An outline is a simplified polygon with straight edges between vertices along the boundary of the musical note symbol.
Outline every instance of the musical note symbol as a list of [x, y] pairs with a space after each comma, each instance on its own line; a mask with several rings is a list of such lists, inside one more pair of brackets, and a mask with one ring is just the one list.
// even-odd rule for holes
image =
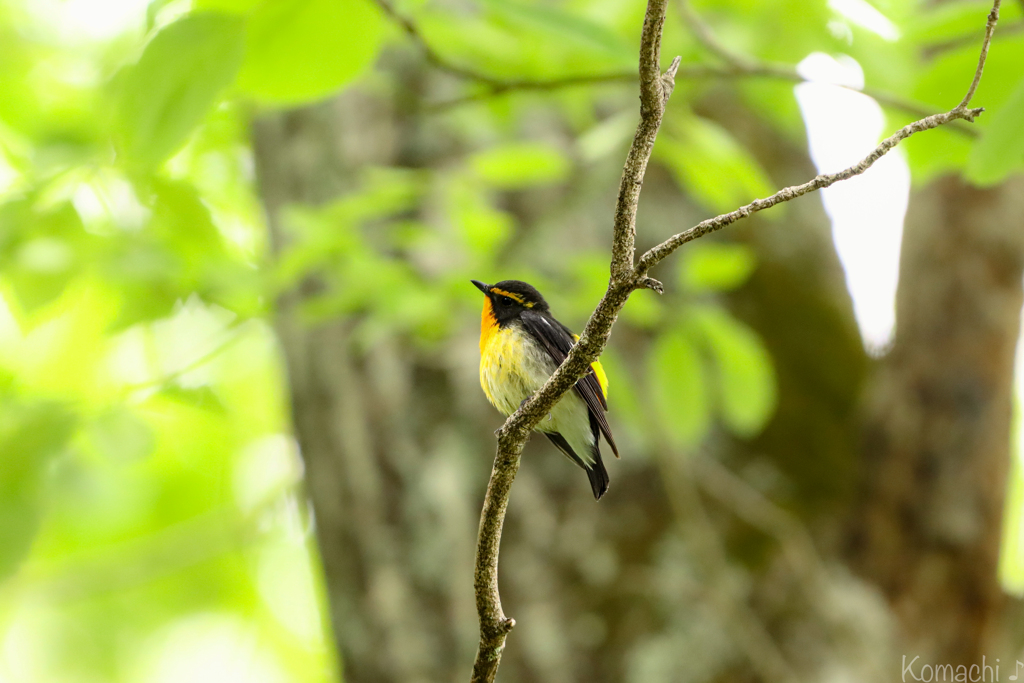
[[1016, 661], [1015, 673], [1009, 676], [1009, 680], [1014, 681], [1018, 680], [1018, 672], [1021, 667], [1024, 667], [1024, 663], [1020, 662], [1021, 661]]

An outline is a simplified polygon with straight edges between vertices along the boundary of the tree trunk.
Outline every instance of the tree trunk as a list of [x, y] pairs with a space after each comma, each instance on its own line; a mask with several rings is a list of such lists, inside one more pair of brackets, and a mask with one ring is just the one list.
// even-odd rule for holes
[[[615, 416], [616, 388], [612, 387], [613, 420], [625, 458], [613, 463], [611, 494], [595, 506], [579, 473], [537, 438], [529, 445], [512, 495], [502, 552], [501, 581], [505, 610], [519, 622], [507, 646], [500, 677], [510, 681], [784, 680], [789, 669], [816, 678], [840, 668], [889, 672], [884, 633], [875, 627], [888, 608], [872, 603], [868, 586], [881, 586], [909, 643], [950, 660], [976, 661], [1001, 602], [995, 571], [1009, 444], [1013, 354], [1021, 303], [1022, 212], [1011, 187], [979, 192], [947, 179], [914, 196], [905, 239], [896, 347], [875, 369], [864, 360], [821, 206], [813, 197], [790, 204], [781, 222], [756, 217], [730, 235], [756, 244], [760, 264], [750, 284], [736, 294], [736, 310], [764, 336], [779, 373], [780, 407], [769, 428], [750, 444], [713, 443], [713, 454], [736, 472], [741, 499], [759, 486], [799, 521], [781, 526], [813, 534], [818, 550], [803, 545], [804, 573], [788, 561], [793, 533], [766, 540], [757, 513], [741, 524], [743, 502], [737, 498], [690, 517], [671, 505], [689, 471], [677, 453], [645, 452]], [[348, 683], [455, 681], [467, 678], [477, 638], [472, 589], [472, 562], [477, 518], [500, 417], [488, 409], [476, 383], [474, 329], [461, 330], [440, 353], [424, 353], [397, 334], [382, 335], [367, 347], [352, 339], [359, 315], [312, 324], [302, 319], [301, 304], [326, 286], [313, 273], [278, 298], [276, 323], [287, 365], [295, 431], [302, 451], [337, 643]], [[439, 135], [425, 135], [422, 118], [399, 112], [414, 91], [403, 85], [393, 97], [349, 92], [331, 103], [262, 117], [252, 126], [257, 170], [275, 255], [282, 255], [294, 238], [286, 206], [321, 205], [357, 188], [358, 171], [366, 165], [439, 167]], [[618, 175], [581, 174], [568, 184], [573, 197], [558, 198], [560, 232], [541, 222], [556, 195], [549, 189], [504, 198], [522, 223], [521, 240], [542, 229], [549, 246], [571, 241], [603, 245]], [[657, 165], [646, 181], [640, 238], [702, 217]], [[750, 143], [779, 182], [804, 180], [811, 171], [803, 151], [757, 130], [756, 118], [745, 112]], [[872, 390], [862, 496], [858, 500], [857, 397], [866, 378]], [[694, 556], [692, 537], [721, 534], [720, 563], [712, 570]], [[619, 324], [612, 345], [631, 352], [649, 342], [645, 332]], [[842, 520], [852, 507], [854, 520], [850, 555], [841, 554]], [[562, 267], [559, 248], [538, 251], [536, 267]], [[852, 581], [841, 565], [848, 557], [867, 581]]]
[[1020, 327], [1024, 262], [1024, 185], [1016, 181], [991, 190], [974, 189], [955, 178], [945, 178], [912, 195], [904, 235], [894, 347], [879, 365], [868, 392], [863, 463], [863, 489], [850, 534], [849, 558], [863, 576], [880, 587], [898, 618], [907, 652], [929, 661], [971, 665], [988, 653], [1004, 599], [997, 577], [1001, 522], [1010, 454], [1014, 354]]
[[[306, 468], [305, 479], [328, 590], [333, 630], [347, 681], [432, 681], [448, 679], [451, 659], [471, 657], [471, 652], [459, 652], [449, 624], [453, 609], [462, 621], [472, 620], [472, 590], [465, 590], [465, 599], [449, 599], [447, 567], [423, 569], [415, 555], [427, 538], [418, 539], [416, 513], [428, 516], [436, 511], [422, 501], [420, 476], [428, 456], [414, 442], [410, 429], [420, 413], [409, 401], [418, 394], [426, 405], [443, 405], [445, 401], [412, 384], [413, 368], [395, 339], [387, 337], [363, 352], [350, 336], [359, 316], [312, 323], [303, 320], [301, 304], [325, 286], [313, 273], [277, 301], [276, 326], [285, 355], [295, 431]], [[361, 165], [389, 163], [394, 139], [389, 112], [380, 112], [380, 101], [352, 92], [327, 104], [259, 118], [252, 127], [257, 170], [275, 254], [279, 255], [294, 241], [286, 210], [289, 205], [318, 206], [354, 189]], [[459, 543], [458, 539], [429, 537], [439, 555], [446, 555], [445, 542]], [[473, 527], [468, 511], [462, 511], [462, 533], [472, 539]], [[468, 562], [463, 575], [472, 576]]]
[[[901, 652], [931, 663], [980, 663], [982, 655], [1012, 661], [1013, 643], [1000, 611], [1006, 601], [996, 576], [1010, 448], [1015, 347], [1020, 327], [1024, 257], [1024, 184], [1019, 179], [992, 190], [977, 190], [948, 177], [912, 194], [903, 243], [895, 345], [883, 360], [867, 363], [859, 347], [848, 297], [833, 286], [834, 253], [811, 228], [796, 235], [789, 220], [777, 225], [736, 227], [758, 250], [759, 267], [750, 283], [734, 296], [734, 309], [762, 335], [772, 353], [780, 385], [780, 407], [767, 429], [750, 444], [737, 444], [731, 465], [738, 472], [767, 460], [785, 475], [785, 488], [769, 495], [805, 524], [827, 566], [854, 568], [864, 581], [860, 586], [833, 571], [824, 583], [848, 596], [834, 608], [819, 593], [817, 629], [804, 630], [790, 658], [812, 664], [831, 658], [830, 666], [875, 660], [869, 669], [885, 677], [895, 672]], [[751, 598], [784, 647], [816, 606], [802, 604], [808, 582], [765, 559], [763, 537], [743, 527], [728, 531], [737, 558], [758, 558], [763, 570]], [[794, 159], [748, 116], [729, 108], [724, 123], [740, 136], [777, 178], [794, 181], [807, 177], [806, 161]], [[840, 633], [862, 630], [861, 642], [840, 644], [830, 635], [811, 645], [828, 627], [827, 612], [851, 606], [854, 595], [861, 611]], [[870, 592], [878, 588], [888, 603], [872, 606]]]

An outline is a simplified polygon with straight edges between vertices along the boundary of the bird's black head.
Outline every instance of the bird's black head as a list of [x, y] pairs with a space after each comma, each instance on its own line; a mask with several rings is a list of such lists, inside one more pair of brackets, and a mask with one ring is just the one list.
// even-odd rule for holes
[[491, 286], [475, 280], [470, 281], [487, 296], [496, 321], [500, 326], [518, 317], [524, 310], [532, 310], [540, 312], [549, 312], [549, 306], [537, 289], [527, 283], [516, 280], [505, 280]]

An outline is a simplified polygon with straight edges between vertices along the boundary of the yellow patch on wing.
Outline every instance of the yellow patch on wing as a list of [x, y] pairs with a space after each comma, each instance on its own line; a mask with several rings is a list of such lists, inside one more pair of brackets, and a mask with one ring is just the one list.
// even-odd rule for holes
[[[608, 399], [608, 381], [607, 376], [599, 360], [593, 362], [591, 366], [599, 383], [606, 402]], [[573, 335], [575, 341], [579, 342], [579, 335]]]
[[608, 380], [605, 372], [600, 362], [599, 361], [595, 361], [591, 364], [602, 391], [607, 402], [608, 396]]

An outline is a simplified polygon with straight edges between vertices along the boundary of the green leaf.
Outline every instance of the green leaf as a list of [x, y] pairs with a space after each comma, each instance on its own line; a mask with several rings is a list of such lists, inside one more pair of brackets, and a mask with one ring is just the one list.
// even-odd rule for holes
[[[926, 46], [963, 39], [976, 38], [979, 46], [983, 34], [987, 16], [993, 4], [987, 0], [962, 0], [931, 5], [923, 5], [907, 15], [901, 26], [904, 38], [919, 46]], [[1019, 18], [1021, 14], [1018, 3], [1008, 3], [1003, 5], [1000, 11], [1000, 25], [1008, 25]], [[978, 45], [973, 45], [976, 52]]]
[[623, 309], [621, 314], [624, 320], [641, 329], [653, 329], [657, 327], [665, 316], [666, 308], [660, 295], [652, 291], [646, 290], [631, 295], [628, 303]]
[[356, 78], [373, 63], [380, 47], [382, 35], [382, 20], [377, 10], [366, 0], [268, 0], [261, 4], [249, 15], [245, 46], [245, 60], [239, 76], [239, 86], [243, 92], [262, 102], [278, 105], [296, 105], [322, 99], [329, 96]]
[[152, 196], [148, 198], [153, 215], [147, 228], [170, 253], [181, 260], [188, 270], [201, 270], [203, 263], [219, 263], [225, 256], [221, 236], [214, 224], [208, 208], [203, 202], [196, 187], [186, 182], [153, 178], [150, 185]]
[[39, 237], [24, 242], [15, 254], [15, 267], [8, 274], [14, 293], [25, 312], [31, 312], [53, 301], [63, 292], [75, 273], [75, 253], [67, 242], [55, 238]]
[[543, 143], [529, 142], [516, 142], [498, 146], [476, 154], [471, 160], [471, 167], [481, 179], [492, 186], [501, 189], [517, 189], [560, 182], [566, 177], [570, 169], [569, 162], [557, 148]]
[[652, 439], [653, 433], [649, 397], [642, 395], [635, 383], [629, 368], [617, 350], [610, 346], [601, 353], [600, 361], [609, 380], [609, 401], [612, 409], [618, 417], [616, 429], [620, 425], [629, 432], [633, 440], [644, 445], [637, 454], [640, 458], [645, 454], [656, 450], [656, 439]]
[[469, 184], [456, 182], [451, 189], [450, 196], [452, 218], [460, 233], [463, 242], [473, 253], [483, 257], [492, 257], [507, 240], [514, 230], [515, 222], [511, 215], [497, 210], [476, 190]]
[[138, 62], [126, 68], [118, 78], [117, 133], [120, 150], [131, 163], [146, 167], [158, 165], [182, 146], [195, 126], [201, 122], [222, 92], [234, 79], [241, 63], [243, 52], [243, 22], [240, 18], [210, 13], [188, 15], [163, 29], [149, 42]]
[[116, 290], [122, 302], [120, 313], [112, 329], [122, 329], [138, 322], [155, 319], [169, 314], [176, 300], [188, 294], [180, 290], [176, 283], [178, 262], [168, 250], [141, 235], [116, 242], [102, 255], [99, 265], [111, 287]]
[[129, 410], [122, 406], [117, 406], [106, 411], [91, 422], [87, 431], [90, 442], [101, 455], [113, 462], [129, 462], [142, 459], [151, 453], [155, 444], [155, 439], [151, 429]]
[[0, 581], [16, 571], [21, 561], [28, 553], [38, 529], [41, 515], [41, 507], [37, 501], [19, 494], [0, 499]]
[[970, 2], [948, 2], [929, 7], [924, 7], [908, 16], [901, 29], [905, 38], [922, 45], [932, 44], [952, 40], [973, 32], [980, 36], [984, 28], [986, 16], [992, 5], [986, 0], [975, 0]]
[[955, 172], [964, 167], [973, 147], [971, 139], [952, 130], [949, 125], [932, 130], [928, 136], [912, 136], [903, 145], [914, 184], [924, 184], [941, 175]]
[[194, 408], [221, 414], [225, 413], [225, 406], [216, 392], [208, 386], [202, 386], [193, 388], [185, 387], [175, 384], [169, 384], [159, 390], [159, 395]]
[[699, 443], [708, 430], [711, 409], [707, 384], [699, 352], [683, 329], [670, 329], [658, 337], [648, 358], [647, 381], [658, 421], [671, 444], [679, 448], [691, 447]]
[[499, 17], [530, 29], [547, 32], [555, 40], [576, 42], [582, 46], [596, 49], [614, 56], [622, 60], [624, 64], [635, 64], [635, 51], [632, 45], [622, 37], [608, 28], [583, 16], [566, 11], [545, 0], [537, 3], [515, 2], [508, 0], [485, 0], [486, 5]]
[[627, 149], [636, 129], [636, 113], [632, 111], [625, 111], [614, 116], [609, 117], [580, 135], [577, 139], [577, 147], [582, 158], [588, 162], [595, 162], [614, 153]]
[[766, 175], [754, 157], [723, 128], [717, 124], [702, 118], [687, 114], [670, 119], [654, 150], [655, 158], [665, 164], [682, 187], [715, 211], [724, 212], [757, 198], [771, 194], [773, 189]]
[[212, 11], [228, 13], [246, 14], [254, 10], [264, 0], [193, 0], [192, 5], [194, 11]]
[[771, 359], [756, 333], [722, 309], [702, 306], [691, 309], [690, 322], [704, 338], [704, 346], [713, 358], [717, 377], [718, 408], [727, 427], [738, 436], [751, 437], [759, 433], [773, 413], [777, 402], [776, 385]]
[[968, 160], [965, 175], [972, 183], [983, 186], [993, 185], [1001, 181], [1009, 174], [1024, 165], [1024, 93], [1024, 79], [1021, 79], [1004, 105], [996, 109], [979, 139], [974, 145]]
[[[1024, 70], [1024, 40], [1003, 40], [990, 52], [980, 84], [972, 102], [976, 106], [984, 106], [987, 112], [971, 125], [984, 135], [986, 130], [997, 121], [989, 112], [998, 112], [1008, 105], [1010, 96], [1016, 93]], [[942, 110], [950, 108], [962, 98], [977, 66], [977, 45], [973, 43], [943, 53], [922, 70], [914, 87], [913, 98]], [[943, 173], [963, 171], [968, 164], [976, 145], [966, 136], [957, 133], [948, 125], [925, 136], [914, 136], [905, 142], [906, 151], [915, 183], [927, 182], [931, 178]]]
[[23, 558], [28, 552], [37, 531], [43, 508], [42, 491], [43, 479], [51, 460], [61, 452], [74, 430], [74, 415], [58, 404], [46, 403], [29, 406], [11, 405], [5, 398], [5, 410], [0, 416], [0, 580], [15, 571]]
[[71, 203], [67, 202], [42, 210], [27, 200], [20, 200], [0, 206], [0, 233], [0, 269], [9, 283], [23, 311], [29, 313], [49, 303], [62, 294], [73, 277], [79, 273], [84, 254], [87, 250], [88, 239], [78, 215]]
[[748, 279], [757, 263], [753, 251], [745, 245], [710, 242], [701, 242], [688, 247], [681, 261], [680, 280], [683, 287], [692, 292], [715, 291], [728, 291], [740, 286]]

